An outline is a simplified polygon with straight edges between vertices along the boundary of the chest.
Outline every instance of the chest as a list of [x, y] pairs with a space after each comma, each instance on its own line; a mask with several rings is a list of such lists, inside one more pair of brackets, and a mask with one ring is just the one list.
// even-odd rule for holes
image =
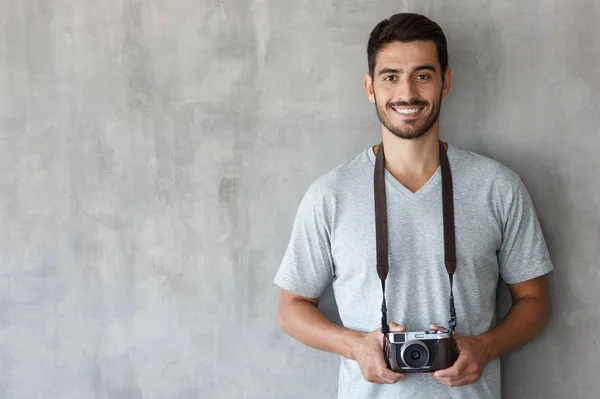
[[[418, 282], [433, 279], [445, 278], [443, 223], [441, 197], [431, 196], [421, 201], [408, 201], [404, 198], [391, 196], [388, 200], [388, 222], [390, 269], [389, 277]], [[498, 273], [497, 252], [502, 240], [501, 226], [492, 207], [480, 198], [467, 199], [455, 198], [455, 222], [457, 261], [457, 274], [473, 283], [487, 284], [497, 279]], [[357, 289], [364, 289], [365, 285], [377, 288], [375, 224], [374, 210], [372, 206], [352, 206], [337, 217], [331, 237], [332, 253], [336, 278], [339, 283], [346, 283]]]

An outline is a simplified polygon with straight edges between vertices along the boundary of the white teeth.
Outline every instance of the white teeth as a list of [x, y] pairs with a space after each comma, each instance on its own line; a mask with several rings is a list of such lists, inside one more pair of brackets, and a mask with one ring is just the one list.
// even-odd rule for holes
[[404, 114], [412, 114], [417, 112], [421, 110], [419, 109], [400, 109], [394, 108], [395, 111]]

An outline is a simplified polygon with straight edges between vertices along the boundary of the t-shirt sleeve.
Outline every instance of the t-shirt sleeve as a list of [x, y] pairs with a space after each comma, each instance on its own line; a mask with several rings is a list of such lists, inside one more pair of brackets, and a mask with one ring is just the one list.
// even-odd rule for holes
[[310, 298], [319, 298], [333, 277], [333, 264], [330, 241], [330, 231], [324, 197], [311, 187], [302, 199], [298, 209], [287, 248], [273, 282], [282, 288], [295, 294]]
[[523, 282], [548, 273], [553, 270], [553, 266], [542, 230], [530, 196], [521, 179], [508, 208], [508, 212], [504, 220], [502, 241], [498, 254], [500, 272], [504, 281], [508, 284]]

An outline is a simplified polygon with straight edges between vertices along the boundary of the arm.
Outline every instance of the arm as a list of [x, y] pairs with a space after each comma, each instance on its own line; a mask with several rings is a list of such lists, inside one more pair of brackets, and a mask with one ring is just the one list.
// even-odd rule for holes
[[526, 343], [539, 333], [548, 322], [549, 314], [549, 300], [545, 275], [524, 282], [508, 285], [513, 302], [511, 308], [501, 323], [493, 329], [476, 337], [466, 337], [456, 333], [456, 343], [461, 353], [454, 365], [448, 369], [439, 371], [433, 374], [434, 378], [445, 385], [452, 386], [468, 385], [479, 379], [486, 364], [498, 357]]
[[520, 283], [508, 285], [512, 299], [512, 306], [503, 320], [497, 327], [478, 337], [486, 347], [488, 362], [502, 355], [515, 349], [529, 341], [545, 327], [549, 318], [549, 299], [545, 275]]
[[339, 355], [353, 360], [352, 349], [356, 344], [356, 340], [366, 334], [344, 328], [336, 325], [329, 321], [318, 308], [319, 298], [306, 298], [281, 289], [279, 301], [279, 307], [278, 318], [279, 324], [283, 331], [299, 341], [315, 349], [335, 353]]
[[[278, 320], [282, 329], [291, 336], [301, 342], [315, 349], [337, 354], [358, 362], [362, 373], [365, 380], [374, 383], [388, 383], [393, 384], [404, 376], [400, 373], [396, 373], [387, 368], [383, 354], [383, 334], [378, 330], [368, 333], [359, 332], [338, 326], [330, 322], [318, 308], [318, 299], [303, 297], [281, 289], [279, 304]], [[390, 328], [396, 331], [402, 331], [405, 329], [395, 323], [390, 323]]]

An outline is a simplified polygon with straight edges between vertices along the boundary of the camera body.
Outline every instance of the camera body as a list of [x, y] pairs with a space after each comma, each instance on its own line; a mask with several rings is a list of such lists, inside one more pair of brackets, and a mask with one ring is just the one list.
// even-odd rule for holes
[[385, 339], [384, 356], [387, 364], [390, 369], [396, 372], [409, 373], [418, 373], [433, 372], [439, 370], [445, 369], [453, 365], [458, 357], [458, 352], [453, 335], [449, 330], [429, 330], [422, 332], [391, 332], [386, 335]]

